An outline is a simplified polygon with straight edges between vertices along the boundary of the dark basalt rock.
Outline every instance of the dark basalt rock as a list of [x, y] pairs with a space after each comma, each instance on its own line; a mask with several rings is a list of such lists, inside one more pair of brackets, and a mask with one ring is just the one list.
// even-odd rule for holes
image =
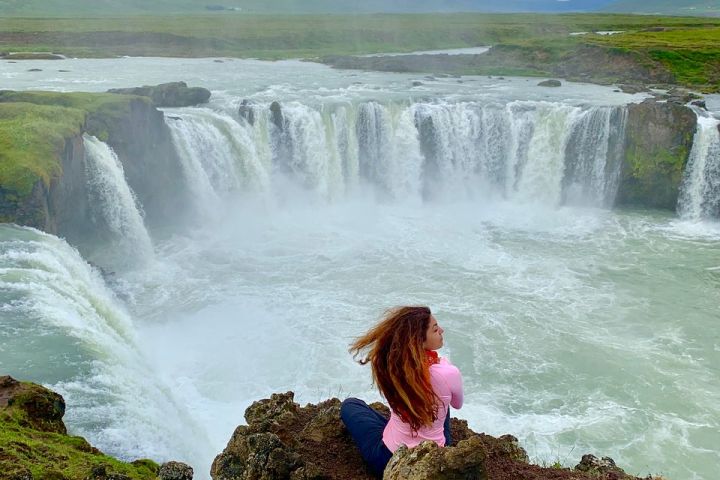
[[537, 84], [538, 86], [549, 87], [559, 87], [562, 85], [560, 81], [555, 79], [550, 79], [548, 80], [542, 81]]
[[188, 87], [185, 82], [173, 82], [152, 86], [146, 86], [130, 88], [109, 89], [108, 93], [135, 95], [150, 97], [156, 107], [177, 107], [192, 106], [208, 102], [211, 95], [210, 91], [201, 87]]
[[255, 103], [245, 98], [241, 103], [238, 112], [239, 116], [247, 121], [250, 125], [254, 125], [255, 121], [255, 115], [253, 107]]
[[623, 85], [619, 85], [619, 88], [622, 92], [630, 94], [634, 94], [647, 91], [646, 87], [642, 85], [632, 84], [621, 84]]
[[683, 171], [688, 159], [697, 125], [697, 116], [689, 107], [673, 102], [665, 102], [649, 99], [639, 104], [629, 105], [625, 133], [625, 151], [616, 205], [628, 205], [675, 210]]
[[273, 101], [269, 107], [271, 114], [271, 120], [274, 125], [282, 132], [284, 128], [284, 123], [282, 111], [282, 108], [279, 102]]
[[[214, 459], [210, 476], [215, 480], [267, 480], [276, 479], [305, 480], [368, 480], [374, 478], [366, 466], [339, 417], [340, 401], [336, 398], [302, 407], [294, 402], [294, 393], [274, 394], [269, 398], [255, 402], [244, 413], [248, 424], [237, 427], [224, 451]], [[530, 464], [526, 452], [512, 435], [497, 437], [476, 433], [469, 429], [466, 421], [453, 418], [451, 422], [452, 445], [442, 448], [431, 442], [426, 442], [413, 449], [403, 448], [396, 451], [384, 473], [385, 480], [514, 480], [523, 479], [546, 480], [636, 480], [620, 470], [594, 470], [588, 472], [563, 468], [546, 468]], [[389, 413], [388, 408], [379, 403], [372, 403], [371, 407], [386, 417]]]
[[160, 468], [158, 478], [160, 480], [193, 480], [193, 468], [186, 464], [181, 462], [169, 461], [171, 462], [164, 463]]

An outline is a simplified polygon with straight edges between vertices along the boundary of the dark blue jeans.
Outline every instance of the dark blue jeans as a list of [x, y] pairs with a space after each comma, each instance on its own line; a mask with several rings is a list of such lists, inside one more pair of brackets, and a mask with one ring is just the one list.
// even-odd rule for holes
[[[392, 456], [392, 452], [386, 447], [382, 439], [384, 429], [388, 422], [385, 417], [370, 407], [362, 400], [355, 398], [348, 398], [342, 402], [340, 414], [341, 418], [359, 449], [362, 456], [375, 474], [381, 477], [388, 462]], [[449, 409], [444, 425], [445, 445], [451, 445], [450, 422]]]

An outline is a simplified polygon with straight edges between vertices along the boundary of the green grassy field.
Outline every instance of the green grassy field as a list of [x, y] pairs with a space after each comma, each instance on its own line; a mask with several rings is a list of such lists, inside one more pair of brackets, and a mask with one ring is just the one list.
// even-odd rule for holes
[[[383, 14], [379, 15], [237, 15], [147, 16], [81, 18], [0, 18], [0, 51], [13, 52], [50, 51], [72, 56], [222, 56], [269, 59], [296, 58], [318, 58], [323, 56], [436, 49], [489, 45], [518, 46], [527, 50], [529, 56], [546, 57], [548, 62], [560, 62], [578, 48], [587, 45], [634, 53], [638, 61], [660, 66], [673, 73], [678, 83], [714, 90], [720, 77], [720, 18], [643, 16], [610, 14], [569, 14], [557, 15], [535, 14]], [[608, 36], [595, 35], [569, 36], [573, 32], [608, 31], [623, 31], [623, 34]], [[513, 65], [514, 71], [523, 70], [523, 65]], [[544, 71], [536, 66], [526, 70]]]

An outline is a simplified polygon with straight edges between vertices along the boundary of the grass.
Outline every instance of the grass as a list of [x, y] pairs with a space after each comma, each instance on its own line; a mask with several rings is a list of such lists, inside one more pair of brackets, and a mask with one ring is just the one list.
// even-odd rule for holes
[[[678, 83], [712, 92], [720, 89], [720, 18], [643, 16], [619, 14], [468, 14], [282, 15], [140, 15], [120, 17], [47, 18], [0, 17], [0, 52], [52, 52], [81, 57], [141, 56], [208, 57], [219, 56], [266, 59], [305, 58], [314, 59], [330, 55], [345, 55], [468, 47], [486, 45], [524, 48], [527, 53], [528, 65], [512, 62], [476, 72], [501, 75], [550, 72], [584, 46], [590, 45], [621, 54], [631, 54], [641, 64], [669, 71]], [[569, 36], [573, 32], [591, 32], [604, 30], [622, 31], [626, 33], [609, 36], [595, 35]]]
[[[0, 91], [0, 188], [19, 198], [30, 194], [34, 185], [40, 180], [48, 187], [51, 180], [62, 174], [61, 155], [65, 146], [65, 139], [81, 133], [87, 115], [91, 113], [96, 114], [98, 118], [114, 118], [122, 116], [128, 111], [130, 98], [140, 98], [111, 94], [38, 92], [20, 92]], [[91, 132], [99, 137], [103, 137], [103, 131]]]
[[641, 53], [653, 61], [660, 62], [674, 75], [678, 83], [689, 85], [707, 85], [711, 86], [720, 84], [720, 25], [709, 25], [702, 27], [677, 27], [662, 31], [635, 31], [620, 35], [603, 38], [593, 38], [589, 40], [598, 45], [603, 45]]
[[[89, 478], [93, 470], [104, 469], [106, 473], [121, 474], [135, 480], [153, 480], [157, 477], [158, 465], [150, 460], [141, 460], [131, 463], [125, 463], [103, 454], [89, 445], [84, 438], [35, 429], [30, 425], [33, 421], [21, 406], [23, 398], [15, 398], [13, 405], [0, 409], [0, 477], [10, 478], [30, 471], [32, 478], [60, 480]], [[24, 387], [32, 392], [30, 401], [36, 401], [48, 391], [36, 385], [24, 383]]]
[[59, 157], [65, 146], [65, 138], [80, 133], [85, 114], [80, 110], [54, 106], [36, 105], [25, 103], [12, 103], [10, 104], [0, 104], [0, 185], [5, 190], [9, 190], [21, 198], [30, 194], [35, 183], [40, 180], [49, 185], [51, 179], [63, 173]]
[[549, 42], [582, 42], [580, 38], [568, 38], [569, 32], [595, 30], [633, 30], [659, 25], [677, 27], [701, 27], [707, 24], [720, 25], [720, 19], [642, 17], [625, 15], [465, 14], [397, 14], [376, 15], [242, 15], [148, 16], [85, 18], [0, 18], [0, 51], [53, 51], [70, 55], [91, 56], [133, 55], [254, 57], [267, 59], [321, 56], [331, 54], [348, 54], [463, 47], [486, 45]]

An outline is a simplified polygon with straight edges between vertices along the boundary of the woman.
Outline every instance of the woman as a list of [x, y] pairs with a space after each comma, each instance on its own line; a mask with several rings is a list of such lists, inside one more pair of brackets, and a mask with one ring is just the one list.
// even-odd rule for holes
[[443, 346], [443, 331], [427, 306], [405, 306], [391, 309], [379, 323], [364, 335], [351, 344], [350, 349], [355, 359], [363, 350], [368, 352], [358, 362], [362, 364], [370, 363], [374, 382], [390, 405], [391, 413], [389, 420], [371, 408], [364, 401], [354, 398], [345, 399], [341, 408], [341, 417], [364, 458], [376, 474], [381, 475], [393, 452], [402, 444], [412, 448], [426, 440], [434, 441], [440, 446], [450, 445], [449, 406], [459, 409], [463, 402], [462, 378], [458, 369], [447, 360], [438, 356], [436, 350]]

